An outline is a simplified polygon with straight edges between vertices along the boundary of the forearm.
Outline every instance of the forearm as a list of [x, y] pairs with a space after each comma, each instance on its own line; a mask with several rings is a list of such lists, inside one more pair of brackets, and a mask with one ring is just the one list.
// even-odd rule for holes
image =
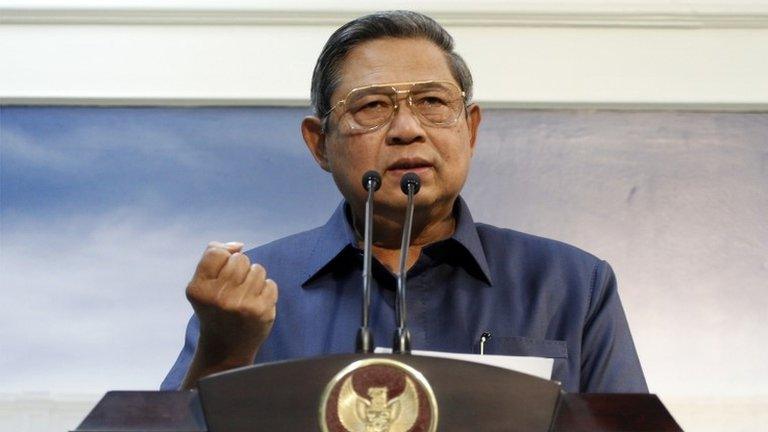
[[207, 376], [217, 373], [241, 367], [252, 365], [256, 355], [256, 350], [237, 353], [223, 354], [221, 350], [199, 344], [185, 376], [181, 388], [183, 390], [188, 390], [196, 388], [199, 380]]

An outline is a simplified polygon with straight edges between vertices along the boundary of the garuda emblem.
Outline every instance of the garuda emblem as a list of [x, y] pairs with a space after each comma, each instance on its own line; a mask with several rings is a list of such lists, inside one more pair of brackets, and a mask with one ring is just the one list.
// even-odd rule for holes
[[352, 363], [336, 375], [327, 386], [323, 394], [320, 409], [320, 425], [323, 432], [436, 432], [438, 414], [436, 400], [429, 384], [419, 372], [406, 364], [387, 358], [375, 357]]
[[411, 379], [406, 376], [405, 380], [405, 389], [401, 395], [392, 399], [388, 399], [388, 387], [368, 387], [368, 398], [362, 397], [355, 392], [352, 383], [352, 376], [348, 376], [343, 384], [338, 397], [338, 414], [341, 424], [350, 432], [408, 432], [417, 421], [419, 401], [417, 391]]

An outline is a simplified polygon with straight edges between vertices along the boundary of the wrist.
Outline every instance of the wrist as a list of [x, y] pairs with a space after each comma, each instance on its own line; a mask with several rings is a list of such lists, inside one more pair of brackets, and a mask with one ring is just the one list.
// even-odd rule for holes
[[206, 338], [201, 335], [195, 353], [195, 359], [205, 365], [212, 366], [218, 366], [224, 369], [228, 369], [245, 366], [253, 364], [258, 348], [252, 344], [246, 343], [232, 344], [226, 343], [213, 339]]

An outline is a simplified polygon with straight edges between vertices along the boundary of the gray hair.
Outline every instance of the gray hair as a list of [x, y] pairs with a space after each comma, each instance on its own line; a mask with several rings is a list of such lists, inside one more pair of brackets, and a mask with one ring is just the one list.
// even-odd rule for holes
[[356, 46], [364, 42], [384, 38], [422, 38], [432, 42], [444, 52], [452, 75], [466, 95], [465, 103], [472, 99], [472, 77], [468, 67], [462, 57], [454, 51], [453, 37], [432, 18], [417, 12], [399, 10], [373, 13], [350, 21], [335, 31], [327, 41], [318, 59], [313, 73], [311, 87], [311, 104], [317, 117], [324, 118], [331, 108], [330, 98], [342, 79], [339, 75], [342, 64], [347, 54]]

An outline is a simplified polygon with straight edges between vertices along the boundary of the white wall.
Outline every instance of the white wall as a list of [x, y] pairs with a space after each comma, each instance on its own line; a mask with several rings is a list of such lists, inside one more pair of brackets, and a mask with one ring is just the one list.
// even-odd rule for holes
[[[162, 2], [116, 0], [55, 2], [0, 0], [0, 96], [2, 103], [227, 105], [231, 104], [306, 105], [311, 71], [320, 48], [333, 29], [353, 16], [380, 8], [412, 7], [412, 2], [357, 1], [353, 10], [347, 2], [271, 1], [176, 1]], [[584, 1], [553, 2], [427, 1], [419, 5], [448, 27], [472, 69], [476, 82], [476, 99], [488, 106], [631, 108], [768, 111], [768, 1], [739, 2], [655, 1], [641, 3]], [[749, 430], [768, 421], [768, 392], [755, 391], [759, 384], [722, 399], [715, 390], [729, 385], [726, 371], [708, 371], [714, 384], [710, 393], [691, 392], [702, 386], [680, 383], [660, 394], [680, 422], [689, 430], [732, 430]], [[644, 323], [631, 319], [646, 312], [640, 296], [627, 295], [626, 309], [637, 333], [645, 333]], [[697, 299], [699, 305], [727, 320], [734, 310], [723, 310], [711, 299]], [[14, 402], [25, 397], [9, 396], [2, 400], [6, 412], [24, 409]], [[764, 359], [767, 351], [757, 342], [746, 355]], [[669, 358], [669, 363], [691, 361], [690, 368], [698, 367], [691, 359]], [[762, 375], [754, 379], [768, 385]]]
[[[381, 7], [377, 2], [359, 1], [353, 11], [340, 2], [172, 2], [162, 10], [139, 1], [111, 1], [108, 8], [96, 8], [101, 2], [76, 2], [78, 9], [49, 9], [58, 2], [4, 1], [0, 31], [0, 96], [7, 102], [43, 103], [48, 102], [74, 103], [85, 100], [110, 103], [281, 104], [306, 104], [313, 62], [328, 35], [343, 22], [365, 10]], [[476, 99], [498, 106], [646, 106], [733, 109], [762, 109], [768, 104], [768, 2], [724, 7], [654, 1], [641, 6], [616, 1], [609, 9], [597, 2], [543, 2], [535, 7], [521, 2], [428, 2], [423, 3], [455, 36], [458, 48], [470, 65], [477, 80]], [[185, 3], [196, 5], [195, 10], [183, 7]], [[390, 7], [407, 5], [396, 1]]]

